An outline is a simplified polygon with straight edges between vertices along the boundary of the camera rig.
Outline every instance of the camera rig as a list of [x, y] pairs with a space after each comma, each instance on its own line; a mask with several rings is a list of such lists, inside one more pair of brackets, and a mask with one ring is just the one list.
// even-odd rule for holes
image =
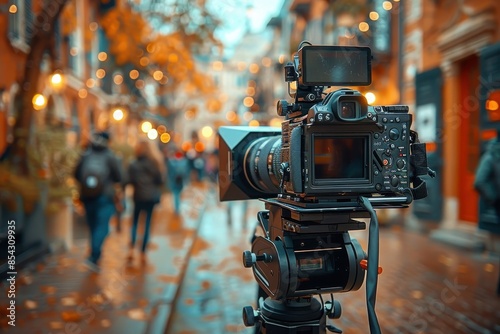
[[[285, 64], [285, 78], [293, 104], [281, 99], [277, 105], [277, 114], [285, 117], [281, 129], [266, 127], [220, 127], [219, 132], [220, 169], [219, 176], [220, 200], [263, 199], [266, 210], [258, 213], [258, 224], [251, 251], [243, 252], [243, 265], [252, 269], [261, 292], [257, 310], [248, 306], [243, 309], [244, 322], [248, 326], [256, 325], [261, 333], [325, 333], [327, 329], [334, 332], [342, 332], [333, 325], [326, 325], [326, 318], [339, 318], [341, 313], [340, 304], [333, 299], [333, 293], [359, 290], [367, 273], [367, 308], [371, 334], [380, 332], [375, 310], [375, 299], [378, 277], [378, 220], [374, 208], [407, 208], [412, 201], [427, 196], [425, 182], [418, 176], [435, 174], [427, 166], [426, 146], [418, 142], [418, 134], [410, 129], [412, 121], [408, 106], [399, 105], [381, 106], [369, 106], [364, 96], [356, 90], [342, 88], [325, 94], [324, 89], [331, 86], [358, 86], [371, 84], [371, 51], [368, 47], [315, 46], [303, 41], [292, 63]], [[359, 219], [370, 218], [368, 251], [367, 255], [356, 240], [349, 237], [349, 230], [364, 230], [367, 224]], [[331, 301], [322, 303], [312, 296], [326, 294], [331, 294]]]

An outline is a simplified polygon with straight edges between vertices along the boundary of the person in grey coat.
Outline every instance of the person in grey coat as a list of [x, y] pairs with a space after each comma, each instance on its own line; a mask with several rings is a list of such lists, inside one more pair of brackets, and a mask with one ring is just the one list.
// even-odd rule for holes
[[153, 141], [145, 139], [138, 142], [136, 149], [136, 158], [129, 166], [128, 170], [129, 184], [131, 184], [133, 189], [133, 203], [134, 205], [130, 249], [128, 259], [132, 260], [133, 258], [140, 213], [145, 212], [145, 223], [141, 251], [141, 261], [146, 261], [145, 254], [149, 239], [152, 215], [154, 207], [160, 202], [162, 187], [164, 181], [165, 167], [162, 156], [158, 148]]

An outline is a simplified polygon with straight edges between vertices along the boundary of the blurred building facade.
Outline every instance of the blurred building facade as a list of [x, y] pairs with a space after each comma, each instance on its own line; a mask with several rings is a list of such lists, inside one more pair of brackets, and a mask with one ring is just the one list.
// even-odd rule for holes
[[[0, 153], [4, 152], [13, 139], [16, 119], [20, 116], [18, 100], [23, 92], [23, 85], [34, 84], [37, 92], [42, 98], [41, 106], [24, 106], [35, 109], [29, 127], [30, 133], [34, 134], [28, 137], [28, 156], [40, 149], [39, 138], [35, 133], [43, 130], [47, 143], [56, 143], [55, 139], [49, 136], [62, 134], [66, 138], [61, 141], [58, 136], [56, 147], [50, 147], [52, 157], [72, 150], [76, 152], [87, 142], [92, 132], [108, 128], [111, 116], [110, 109], [118, 103], [119, 94], [111, 89], [111, 76], [103, 77], [99, 74], [105, 54], [107, 42], [103, 32], [96, 22], [97, 18], [106, 8], [98, 2], [87, 0], [77, 0], [66, 3], [66, 14], [62, 14], [56, 22], [54, 45], [50, 52], [45, 51], [36, 64], [27, 64], [28, 55], [32, 49], [31, 41], [36, 27], [35, 20], [41, 14], [51, 16], [52, 12], [42, 12], [43, 0], [13, 0], [0, 4], [0, 63], [2, 75], [0, 81]], [[65, 193], [53, 201], [51, 195], [62, 189], [49, 187], [48, 193], [40, 193], [41, 197], [33, 210], [26, 210], [25, 206], [17, 205], [16, 212], [12, 212], [2, 197], [0, 212], [4, 218], [0, 231], [0, 245], [4, 240], [4, 224], [8, 219], [16, 219], [16, 233], [20, 242], [16, 245], [16, 251], [19, 258], [28, 258], [30, 253], [39, 253], [52, 247], [70, 248], [72, 245], [74, 208], [71, 193]], [[51, 185], [54, 179], [63, 189], [72, 171], [66, 164], [58, 166], [56, 161], [50, 161], [49, 153], [43, 151], [45, 155], [43, 164], [47, 169], [38, 171]], [[38, 67], [40, 74], [37, 83], [29, 82], [27, 71], [34, 66]], [[48, 207], [52, 204], [57, 204], [57, 209], [49, 211]], [[0, 269], [4, 269], [3, 257], [2, 253]], [[29, 157], [24, 157], [30, 162]]]
[[430, 183], [429, 196], [425, 201], [415, 203], [415, 214], [421, 219], [441, 222], [441, 226], [444, 231], [460, 229], [464, 231], [465, 235], [473, 235], [478, 227], [500, 233], [500, 227], [495, 222], [492, 214], [480, 210], [478, 196], [473, 187], [474, 175], [485, 141], [495, 137], [498, 129], [498, 95], [500, 72], [500, 3], [496, 1], [465, 1], [448, 3], [422, 0], [405, 2], [403, 10], [402, 30], [404, 34], [403, 47], [403, 77], [402, 102], [413, 106], [416, 122], [415, 127], [419, 132], [421, 141], [428, 143], [429, 163], [438, 173], [438, 177]]

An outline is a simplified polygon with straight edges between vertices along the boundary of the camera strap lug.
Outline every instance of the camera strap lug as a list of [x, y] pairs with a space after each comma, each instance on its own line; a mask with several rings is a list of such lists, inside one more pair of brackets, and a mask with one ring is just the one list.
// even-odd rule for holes
[[285, 182], [288, 182], [290, 179], [290, 167], [288, 162], [283, 162], [285, 163], [281, 163], [281, 165], [280, 172], [282, 176], [281, 179], [279, 188], [283, 190]]

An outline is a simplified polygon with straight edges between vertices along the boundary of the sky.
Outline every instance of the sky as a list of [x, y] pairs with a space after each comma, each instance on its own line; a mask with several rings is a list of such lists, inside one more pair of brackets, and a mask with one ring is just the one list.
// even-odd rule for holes
[[278, 15], [280, 10], [283, 5], [284, 0], [212, 0], [212, 4], [216, 12], [219, 13], [224, 22], [224, 26], [216, 31], [216, 36], [221, 39], [227, 48], [231, 49], [243, 36], [247, 30], [252, 33], [258, 33], [264, 30], [267, 24], [271, 18]]

